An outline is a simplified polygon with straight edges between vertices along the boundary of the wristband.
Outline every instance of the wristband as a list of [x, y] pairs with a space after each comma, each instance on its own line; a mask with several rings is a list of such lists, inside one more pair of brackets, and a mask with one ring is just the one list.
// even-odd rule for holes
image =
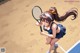
[[54, 36], [52, 34], [48, 34], [48, 36]]

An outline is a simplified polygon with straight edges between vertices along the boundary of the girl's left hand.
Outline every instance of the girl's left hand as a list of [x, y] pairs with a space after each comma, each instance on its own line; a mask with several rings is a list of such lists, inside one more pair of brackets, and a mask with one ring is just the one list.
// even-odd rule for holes
[[40, 32], [41, 35], [47, 36], [49, 35], [44, 32]]
[[40, 32], [41, 35], [45, 35], [45, 33], [44, 32]]

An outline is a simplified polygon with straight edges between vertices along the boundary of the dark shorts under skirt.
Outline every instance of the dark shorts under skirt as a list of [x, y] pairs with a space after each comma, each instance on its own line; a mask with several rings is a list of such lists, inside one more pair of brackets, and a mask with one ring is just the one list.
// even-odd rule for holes
[[59, 24], [58, 25], [60, 28], [60, 32], [56, 34], [56, 38], [60, 39], [61, 38], [66, 34], [66, 29], [63, 25]]

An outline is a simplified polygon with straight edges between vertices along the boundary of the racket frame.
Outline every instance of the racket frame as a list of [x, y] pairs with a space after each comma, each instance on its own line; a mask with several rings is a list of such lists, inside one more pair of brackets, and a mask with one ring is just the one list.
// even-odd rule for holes
[[[40, 23], [40, 19], [36, 19], [33, 13], [34, 8], [37, 7], [41, 10], [41, 14], [42, 13], [42, 9], [38, 6], [34, 6], [32, 9], [32, 15], [35, 20], [39, 23]], [[40, 28], [41, 33], [43, 31], [41, 25]]]

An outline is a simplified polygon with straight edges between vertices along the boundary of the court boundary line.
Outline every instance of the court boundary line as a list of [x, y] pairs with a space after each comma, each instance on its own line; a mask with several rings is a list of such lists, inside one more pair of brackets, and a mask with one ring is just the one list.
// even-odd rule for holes
[[60, 45], [57, 41], [57, 43], [61, 50], [65, 53], [69, 53], [69, 51], [73, 49], [79, 42], [80, 44], [80, 40], [78, 41], [71, 47], [66, 51], [61, 45], [60, 47]]
[[61, 50], [65, 53], [66, 53], [66, 50], [62, 47], [61, 47], [59, 43], [57, 43]]
[[66, 53], [67, 53], [71, 50], [79, 43], [80, 43], [80, 40], [76, 42], [71, 48], [66, 51]]

